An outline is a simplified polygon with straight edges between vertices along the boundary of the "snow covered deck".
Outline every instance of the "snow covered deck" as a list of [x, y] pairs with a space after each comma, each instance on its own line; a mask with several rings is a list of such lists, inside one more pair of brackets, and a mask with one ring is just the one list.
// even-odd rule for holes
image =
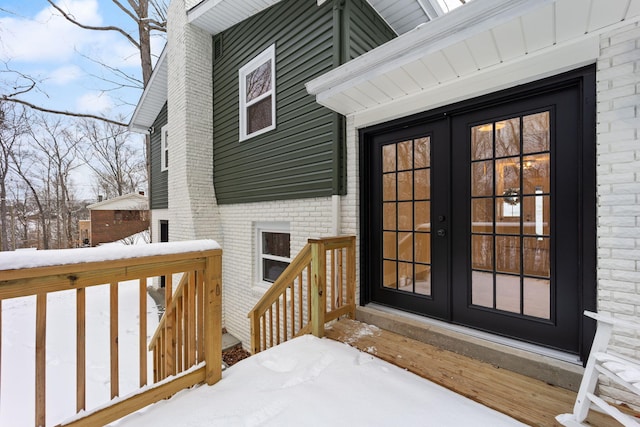
[[[541, 426], [560, 426], [555, 419], [556, 415], [572, 411], [576, 396], [575, 392], [559, 387], [476, 360], [448, 351], [360, 322], [344, 319], [334, 324], [324, 332], [328, 338], [343, 342], [407, 370], [444, 387], [449, 390], [509, 416], [528, 425]], [[587, 420], [592, 427], [616, 425], [615, 421], [607, 416], [591, 411]], [[480, 423], [471, 423], [468, 425], [485, 425]]]

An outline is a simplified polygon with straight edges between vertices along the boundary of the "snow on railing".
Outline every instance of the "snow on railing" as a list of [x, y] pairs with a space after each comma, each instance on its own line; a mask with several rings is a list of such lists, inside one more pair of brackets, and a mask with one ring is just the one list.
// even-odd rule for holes
[[[194, 241], [130, 246], [108, 245], [102, 247], [45, 251], [0, 252], [0, 319], [2, 319], [2, 302], [7, 299], [29, 296], [36, 296], [35, 325], [35, 426], [46, 426], [47, 329], [57, 325], [47, 325], [47, 298], [49, 294], [71, 290], [75, 291], [76, 325], [76, 416], [63, 425], [103, 425], [172, 395], [180, 390], [202, 382], [213, 384], [221, 378], [222, 355], [221, 274], [221, 248], [214, 240]], [[147, 374], [147, 279], [163, 275], [171, 284], [171, 278], [178, 273], [187, 278], [186, 282], [200, 289], [198, 303], [188, 315], [200, 319], [197, 334], [187, 333], [194, 338], [188, 346], [197, 348], [198, 368], [189, 370], [196, 363], [196, 358], [188, 359], [187, 373], [149, 388]], [[86, 333], [87, 319], [86, 289], [100, 284], [109, 288], [109, 352], [111, 400], [98, 410], [86, 407], [88, 367]], [[136, 280], [139, 287], [139, 326], [138, 337], [139, 391], [127, 397], [120, 397], [119, 376], [119, 360], [124, 356], [119, 352], [118, 319], [122, 313], [118, 311], [118, 293], [122, 282]], [[155, 360], [169, 360], [168, 354], [176, 350], [166, 346], [156, 349]], [[154, 381], [160, 380], [158, 363], [154, 361]], [[173, 297], [169, 291], [166, 300], [171, 307]], [[2, 325], [0, 321], [0, 348], [2, 348]], [[194, 320], [186, 320], [184, 325], [196, 324]], [[13, 393], [2, 386], [3, 392]]]

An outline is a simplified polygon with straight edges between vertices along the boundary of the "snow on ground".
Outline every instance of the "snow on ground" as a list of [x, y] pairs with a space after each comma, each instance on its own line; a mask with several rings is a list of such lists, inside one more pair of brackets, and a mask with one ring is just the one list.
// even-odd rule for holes
[[[35, 297], [8, 299], [2, 302], [2, 323], [0, 411], [0, 426], [13, 427], [34, 426], [35, 412]], [[75, 414], [76, 386], [75, 291], [67, 291], [49, 294], [47, 307], [46, 402], [47, 426], [55, 425]], [[103, 404], [110, 399], [109, 329], [109, 286], [89, 287], [86, 292], [87, 378], [87, 409]], [[139, 376], [138, 335], [139, 316], [138, 301], [139, 290], [138, 281], [121, 282], [119, 289], [119, 337], [120, 393], [124, 395], [137, 389]], [[154, 333], [158, 323], [158, 314], [154, 301], [147, 295], [147, 311], [148, 339]], [[152, 361], [149, 353], [148, 363], [150, 379], [152, 377]]]
[[199, 386], [179, 393], [167, 401], [163, 401], [114, 423], [118, 427], [145, 426], [233, 427], [266, 426], [470, 426], [523, 426], [524, 424], [386, 362], [341, 343], [306, 335], [272, 348], [240, 362], [223, 372], [223, 379], [214, 386]]

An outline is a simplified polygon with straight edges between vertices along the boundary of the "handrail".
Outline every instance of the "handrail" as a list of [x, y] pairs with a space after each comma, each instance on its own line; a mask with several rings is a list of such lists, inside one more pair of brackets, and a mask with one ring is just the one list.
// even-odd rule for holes
[[[46, 366], [46, 334], [54, 325], [47, 325], [47, 295], [54, 292], [75, 290], [76, 299], [76, 416], [63, 424], [69, 426], [102, 425], [170, 396], [179, 390], [201, 382], [212, 384], [221, 378], [222, 355], [221, 274], [221, 250], [214, 241], [194, 241], [188, 242], [153, 244], [136, 247], [127, 247], [114, 251], [108, 248], [87, 248], [56, 251], [33, 251], [27, 257], [18, 253], [0, 253], [0, 320], [4, 300], [25, 296], [36, 296], [35, 381], [35, 426], [46, 426], [46, 405], [45, 382], [47, 369], [56, 369]], [[188, 312], [202, 319], [197, 334], [197, 361], [203, 366], [149, 386], [147, 375], [147, 309], [146, 305], [147, 279], [162, 275], [170, 278], [174, 274], [183, 274], [188, 284], [200, 288], [198, 309]], [[91, 364], [86, 351], [86, 288], [105, 284], [109, 288], [111, 400], [98, 409], [86, 408], [87, 367]], [[139, 287], [139, 367], [140, 371], [139, 390], [127, 396], [120, 396], [118, 360], [121, 356], [118, 346], [118, 292], [122, 282], [136, 280]], [[177, 298], [191, 291], [187, 285]], [[0, 322], [0, 347], [2, 343], [2, 326]], [[159, 381], [155, 374], [155, 382]]]
[[319, 239], [309, 239], [308, 242], [248, 314], [251, 326], [251, 349], [254, 354], [299, 335], [311, 333], [317, 336], [323, 336], [325, 323], [345, 315], [355, 318], [355, 236], [338, 236]]

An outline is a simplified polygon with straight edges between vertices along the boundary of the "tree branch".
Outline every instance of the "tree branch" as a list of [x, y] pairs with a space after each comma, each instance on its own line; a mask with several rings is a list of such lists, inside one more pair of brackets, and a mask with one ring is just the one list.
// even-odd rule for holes
[[26, 101], [14, 98], [9, 98], [3, 95], [2, 98], [3, 101], [11, 102], [23, 105], [35, 110], [47, 113], [76, 117], [93, 119], [116, 125], [118, 126], [127, 127], [128, 125], [124, 123], [99, 116], [91, 114], [75, 113], [67, 111], [55, 110], [42, 107], [36, 105]]
[[66, 20], [81, 28], [90, 30], [109, 31], [114, 31], [119, 33], [125, 37], [131, 43], [137, 48], [139, 49], [140, 47], [139, 43], [125, 31], [119, 27], [113, 26], [91, 26], [83, 24], [75, 20], [71, 15], [67, 13], [57, 5], [51, 0], [47, 0], [49, 4], [59, 11]]

